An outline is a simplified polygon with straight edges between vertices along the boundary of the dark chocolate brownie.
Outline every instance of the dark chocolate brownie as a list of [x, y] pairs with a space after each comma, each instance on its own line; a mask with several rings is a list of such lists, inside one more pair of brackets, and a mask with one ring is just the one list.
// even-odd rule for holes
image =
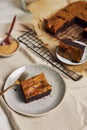
[[33, 77], [22, 82], [21, 81], [21, 86], [24, 97], [25, 102], [27, 103], [32, 101], [35, 100], [39, 99], [45, 96], [49, 95], [52, 89], [52, 86], [48, 83], [44, 74], [45, 73], [41, 73]]
[[76, 62], [76, 63], [80, 62], [80, 61], [82, 57], [84, 52], [85, 46], [75, 42], [70, 39], [63, 39], [62, 41], [61, 39], [58, 49], [58, 54], [63, 57], [67, 59], [73, 61], [71, 62]]
[[78, 17], [83, 20], [87, 22], [87, 2], [85, 1], [77, 1], [79, 2], [74, 2], [68, 5], [62, 9], [61, 10], [57, 10], [59, 11], [51, 17], [47, 19], [44, 20], [44, 29], [51, 34], [56, 34], [57, 32], [61, 27], [62, 26], [67, 22], [71, 21], [74, 17]]

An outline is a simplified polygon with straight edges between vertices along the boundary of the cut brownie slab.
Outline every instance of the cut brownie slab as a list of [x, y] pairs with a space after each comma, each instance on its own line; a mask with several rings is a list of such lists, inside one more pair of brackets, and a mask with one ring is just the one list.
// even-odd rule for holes
[[53, 35], [57, 33], [58, 29], [59, 29], [64, 25], [65, 21], [64, 20], [59, 18], [56, 16], [57, 17], [53, 17], [49, 19], [45, 19], [44, 22], [44, 26], [45, 30], [51, 34], [53, 34]]

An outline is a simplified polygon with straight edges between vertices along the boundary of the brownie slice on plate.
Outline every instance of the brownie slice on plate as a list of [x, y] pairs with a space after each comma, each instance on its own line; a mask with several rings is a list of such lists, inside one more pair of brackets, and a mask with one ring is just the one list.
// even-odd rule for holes
[[61, 40], [59, 45], [58, 48], [58, 54], [63, 57], [67, 59], [72, 61], [73, 62], [79, 63], [83, 55], [85, 47], [85, 45], [83, 45], [77, 42], [73, 41], [70, 39], [64, 39], [62, 40]]
[[25, 102], [27, 103], [31, 101], [39, 99], [45, 96], [49, 95], [52, 89], [52, 87], [48, 82], [46, 79], [45, 75], [43, 74], [45, 73], [41, 73], [33, 77], [31, 77], [31, 78], [21, 82], [21, 86], [24, 97]]

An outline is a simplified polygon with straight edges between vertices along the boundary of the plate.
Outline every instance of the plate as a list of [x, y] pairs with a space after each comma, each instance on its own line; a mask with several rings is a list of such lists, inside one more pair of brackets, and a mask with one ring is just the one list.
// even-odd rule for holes
[[32, 117], [45, 115], [47, 114], [53, 110], [58, 107], [64, 97], [66, 88], [65, 83], [63, 79], [59, 73], [50, 67], [48, 66], [35, 64], [33, 65], [29, 65], [21, 67], [12, 72], [8, 78], [7, 78], [4, 88], [5, 89], [10, 85], [14, 83], [19, 76], [25, 71], [29, 72], [29, 77], [27, 78], [29, 78], [43, 72], [45, 74], [46, 78], [50, 85], [51, 83], [52, 87], [52, 90], [50, 94], [50, 95], [47, 96], [37, 100], [35, 100], [29, 103], [25, 103], [22, 96], [23, 96], [21, 92], [20, 87], [16, 86], [8, 91], [4, 94], [4, 98], [10, 108], [15, 111], [21, 114], [28, 116], [34, 116]]
[[[13, 55], [17, 53], [20, 47], [20, 44], [18, 40], [12, 37], [9, 38], [14, 40], [12, 41], [16, 41], [17, 45], [17, 48], [12, 52], [8, 54], [3, 54], [5, 53], [1, 54], [0, 55], [2, 57], [8, 57]], [[2, 49], [8, 51], [12, 49], [13, 48], [12, 45], [7, 47], [4, 45], [2, 46], [0, 46], [0, 49]], [[0, 38], [0, 43], [3, 39], [5, 38]], [[14, 42], [14, 44], [15, 44], [15, 43]], [[3, 48], [4, 47], [6, 48]], [[1, 53], [1, 50], [0, 51]]]
[[[87, 45], [85, 48], [84, 53], [82, 57], [82, 58], [79, 63], [76, 63], [69, 60], [65, 58], [64, 58], [58, 54], [58, 45], [56, 48], [56, 55], [59, 60], [64, 63], [70, 65], [80, 65], [86, 62], [87, 62]], [[75, 41], [81, 44], [85, 45], [85, 44], [79, 41]]]

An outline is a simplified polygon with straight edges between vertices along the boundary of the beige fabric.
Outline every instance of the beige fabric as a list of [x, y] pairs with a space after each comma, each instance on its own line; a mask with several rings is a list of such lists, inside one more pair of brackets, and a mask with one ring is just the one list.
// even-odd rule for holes
[[[76, 130], [82, 130], [83, 125], [85, 126], [87, 125], [85, 122], [87, 118], [86, 116], [84, 119], [84, 110], [82, 106], [80, 104], [81, 103], [84, 105], [86, 102], [86, 95], [87, 91], [86, 86], [86, 79], [84, 78], [78, 82], [75, 82], [69, 79], [65, 78], [64, 77], [66, 76], [63, 76], [64, 79], [66, 83], [66, 87], [67, 89], [65, 97], [63, 101], [59, 106], [58, 108], [53, 111], [49, 114], [45, 116], [35, 118], [23, 116], [14, 112], [9, 108], [1, 97], [0, 98], [0, 103], [5, 111], [11, 124], [13, 128], [13, 130], [51, 130], [56, 130], [54, 129], [61, 130], [71, 130], [69, 129]], [[37, 58], [25, 49], [21, 48], [18, 54], [14, 55], [13, 57], [5, 58], [0, 58], [0, 77], [0, 86], [3, 86], [8, 75], [15, 69], [23, 65], [28, 64], [35, 63], [36, 61], [39, 63], [44, 62], [38, 58]], [[1, 69], [2, 68], [4, 68], [4, 71]], [[85, 86], [82, 85], [85, 84]], [[77, 104], [78, 101], [79, 104]], [[16, 62], [19, 61], [21, 62]], [[7, 64], [7, 68], [6, 66]], [[83, 116], [82, 114], [83, 112]], [[27, 54], [29, 55], [26, 55]], [[84, 120], [81, 120], [82, 119]]]
[[[66, 94], [63, 101], [62, 102], [58, 107], [58, 108], [53, 111], [49, 114], [45, 116], [35, 118], [23, 116], [23, 115], [18, 114], [10, 109], [5, 102], [3, 98], [0, 97], [0, 105], [2, 106], [6, 113], [11, 124], [13, 130], [83, 130], [87, 129], [87, 106], [87, 86], [86, 77], [84, 77], [80, 80], [76, 82], [75, 82], [68, 78], [63, 74], [59, 71], [59, 72], [63, 77], [64, 81], [65, 79], [66, 87]], [[38, 62], [38, 63], [47, 64], [42, 60], [40, 59], [29, 51], [27, 50], [23, 47], [21, 47], [18, 53], [15, 55], [11, 57], [5, 58], [1, 58], [0, 56], [0, 90], [1, 90], [5, 82], [7, 77], [12, 71], [21, 66], [26, 64], [30, 64]], [[57, 4], [57, 1], [60, 9], [61, 8], [63, 3], [63, 6], [67, 4], [65, 0], [52, 0], [48, 0], [48, 3], [50, 1], [50, 6], [53, 6], [51, 3]], [[13, 36], [17, 37], [20, 33], [23, 32], [24, 32], [24, 30], [20, 31], [18, 30], [20, 30], [18, 27], [17, 30], [13, 32]], [[40, 31], [37, 27], [36, 25], [38, 24], [37, 19], [35, 21], [36, 22], [32, 24], [35, 26], [36, 31]], [[38, 2], [43, 1], [43, 3], [47, 2], [47, 0], [40, 0], [40, 1]], [[44, 36], [42, 35], [38, 35], [43, 39], [44, 39]], [[7, 25], [5, 29], [4, 27], [5, 32], [7, 29]], [[55, 40], [53, 39], [56, 45], [57, 44]], [[50, 37], [48, 36], [49, 40], [51, 41]], [[41, 6], [41, 10], [42, 8], [44, 6]], [[45, 43], [48, 43], [48, 41], [46, 42], [45, 40]], [[21, 32], [18, 34], [18, 31]], [[60, 1], [62, 4], [59, 3]], [[1, 28], [0, 31], [2, 32]], [[55, 50], [51, 51], [54, 52], [54, 51]], [[4, 69], [4, 70], [2, 69], [3, 67]], [[32, 6], [33, 7], [36, 5]], [[38, 8], [38, 5], [37, 6]], [[38, 16], [39, 18], [39, 15]], [[42, 21], [42, 18], [41, 19]], [[2, 25], [1, 26], [2, 28]]]
[[[87, 92], [86, 86], [87, 86], [85, 77], [80, 80], [79, 82], [75, 82], [71, 80], [61, 73], [65, 81], [66, 85], [66, 94], [63, 101], [62, 102], [58, 107], [49, 114], [45, 116], [35, 118], [29, 117], [24, 116], [16, 113], [9, 108], [3, 99], [3, 98], [0, 97], [0, 104], [3, 108], [8, 117], [9, 120], [13, 130], [57, 130], [71, 130], [69, 129], [76, 130], [82, 130], [87, 125], [86, 121], [87, 117], [84, 115], [86, 115], [86, 111], [84, 114], [84, 108], [85, 110], [87, 106], [85, 105], [86, 101], [86, 96]], [[36, 56], [34, 55], [29, 51], [25, 49], [27, 48], [21, 47], [18, 53], [15, 55], [11, 57], [5, 58], [0, 58], [0, 80], [0, 88], [1, 90], [3, 86], [6, 80], [6, 79], [11, 72], [17, 68], [23, 65], [35, 63], [39, 62], [37, 63], [48, 64], [43, 61]], [[14, 34], [18, 36], [18, 33], [17, 34], [15, 30], [13, 33], [14, 36]], [[20, 26], [16, 26], [18, 32], [18, 28]], [[3, 70], [2, 68], [4, 68], [4, 72]], [[82, 85], [84, 84], [85, 86]], [[7, 26], [6, 27], [7, 29]]]
[[[34, 118], [23, 116], [14, 112], [5, 104], [4, 100], [0, 97], [0, 103], [5, 111], [14, 130], [47, 130], [59, 129], [60, 130], [70, 130], [71, 127], [74, 130], [79, 130], [81, 126], [80, 123], [80, 119], [78, 114], [76, 102], [69, 93], [68, 90], [66, 94], [66, 95], [61, 105], [55, 110], [49, 114], [45, 116], [36, 118]], [[1, 68], [4, 68], [4, 72], [2, 69], [0, 69], [1, 75], [0, 82], [0, 86], [4, 86], [3, 85], [5, 81], [5, 80], [10, 73], [15, 69], [23, 65], [28, 64], [34, 63], [33, 60], [30, 55], [32, 55], [31, 53], [27, 52], [28, 54], [27, 56], [26, 53], [25, 49], [21, 48], [23, 49], [20, 49], [19, 53], [13, 56], [14, 57], [5, 58], [1, 58], [0, 61], [1, 66], [0, 67]], [[38, 63], [43, 62], [38, 58], [37, 58], [33, 55], [36, 61], [40, 62]], [[74, 83], [72, 82], [71, 82], [67, 84], [67, 90], [68, 88], [68, 84]], [[30, 60], [31, 58], [32, 60], [32, 61]], [[16, 62], [19, 61], [21, 62]], [[7, 68], [6, 66], [7, 63]], [[51, 123], [46, 123], [49, 122]]]

